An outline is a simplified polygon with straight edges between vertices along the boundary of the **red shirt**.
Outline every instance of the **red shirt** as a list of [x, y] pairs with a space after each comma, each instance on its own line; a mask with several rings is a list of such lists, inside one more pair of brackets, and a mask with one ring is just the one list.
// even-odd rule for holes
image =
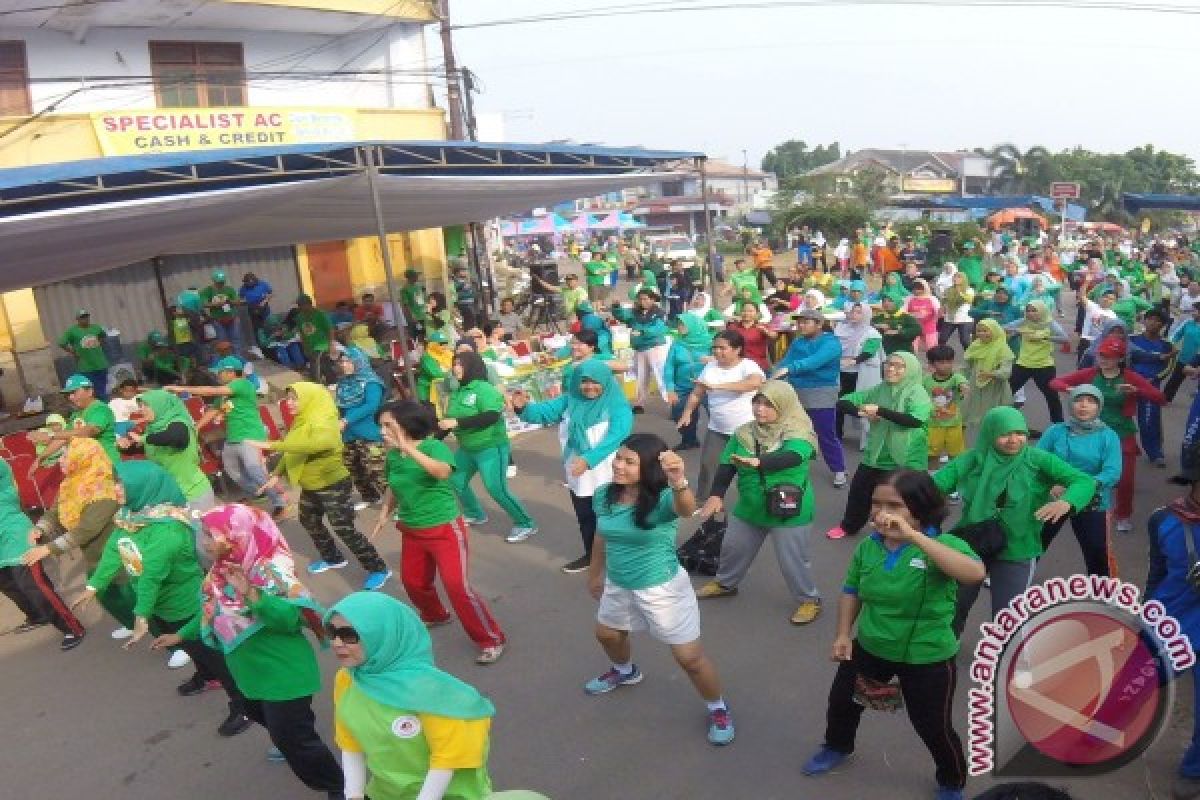
[[361, 304], [355, 307], [353, 314], [354, 319], [358, 322], [366, 322], [372, 319], [379, 320], [383, 318], [383, 307], [379, 304]]
[[760, 326], [746, 327], [741, 321], [734, 321], [727, 324], [727, 329], [739, 331], [744, 340], [743, 357], [753, 361], [766, 373], [770, 372], [767, 354], [770, 339]]

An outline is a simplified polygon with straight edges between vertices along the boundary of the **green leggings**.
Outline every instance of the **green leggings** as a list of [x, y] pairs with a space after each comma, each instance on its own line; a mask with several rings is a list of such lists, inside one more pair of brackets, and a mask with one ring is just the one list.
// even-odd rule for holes
[[464, 513], [469, 518], [481, 519], [485, 515], [477, 497], [471, 488], [470, 483], [476, 472], [481, 474], [484, 486], [490, 496], [510, 517], [516, 527], [533, 527], [535, 523], [526, 510], [508, 488], [506, 473], [509, 461], [510, 447], [505, 444], [477, 451], [469, 451], [460, 447], [455, 454], [455, 467], [452, 477], [453, 486], [462, 504]]

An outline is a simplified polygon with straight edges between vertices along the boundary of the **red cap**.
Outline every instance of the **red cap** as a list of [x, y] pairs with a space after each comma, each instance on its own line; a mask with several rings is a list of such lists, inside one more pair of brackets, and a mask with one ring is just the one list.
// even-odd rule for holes
[[1113, 336], [1109, 336], [1102, 341], [1097, 350], [1097, 355], [1108, 358], [1125, 358], [1127, 351], [1127, 346], [1125, 340], [1121, 338]]

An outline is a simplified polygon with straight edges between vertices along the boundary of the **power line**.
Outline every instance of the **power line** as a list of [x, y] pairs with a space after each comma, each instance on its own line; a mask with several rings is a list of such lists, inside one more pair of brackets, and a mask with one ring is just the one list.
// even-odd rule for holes
[[760, 0], [756, 2], [703, 4], [678, 0], [671, 2], [658, 2], [602, 7], [519, 17], [501, 18], [473, 23], [463, 23], [451, 26], [457, 30], [474, 29], [536, 23], [674, 13], [776, 9], [777, 8], [864, 7], [903, 6], [910, 7], [946, 8], [1058, 9], [1073, 10], [1107, 10], [1190, 16], [1200, 16], [1200, 8], [1133, 0]]

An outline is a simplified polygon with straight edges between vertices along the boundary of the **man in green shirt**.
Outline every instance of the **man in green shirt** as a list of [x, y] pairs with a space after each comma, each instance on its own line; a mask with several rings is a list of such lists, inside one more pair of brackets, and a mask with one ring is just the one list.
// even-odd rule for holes
[[295, 314], [295, 327], [300, 337], [302, 347], [310, 363], [310, 369], [313, 379], [319, 383], [325, 384], [322, 376], [332, 374], [325, 361], [330, 348], [332, 333], [332, 325], [328, 316], [314, 305], [312, 298], [306, 294], [301, 294], [297, 300], [297, 308]]
[[67, 427], [60, 431], [40, 430], [30, 433], [30, 438], [34, 443], [51, 445], [49, 452], [64, 448], [73, 437], [95, 438], [115, 465], [122, 460], [116, 444], [115, 416], [108, 404], [98, 399], [92, 381], [84, 374], [74, 374], [69, 377], [62, 390], [76, 410], [69, 419]]
[[227, 283], [225, 271], [217, 270], [212, 273], [213, 284], [201, 290], [200, 295], [204, 305], [205, 312], [215, 328], [218, 340], [229, 341], [232, 345], [235, 353], [241, 352], [242, 347], [239, 314], [237, 307], [239, 296], [236, 290]]
[[58, 344], [76, 359], [76, 372], [87, 377], [95, 389], [96, 396], [103, 400], [107, 400], [107, 376], [109, 361], [104, 350], [104, 344], [106, 333], [103, 327], [91, 323], [90, 312], [84, 308], [77, 311], [76, 324], [66, 330], [60, 338]]
[[181, 380], [179, 360], [171, 349], [170, 345], [165, 335], [158, 331], [151, 331], [144, 343], [138, 346], [138, 357], [141, 370], [143, 375], [147, 380], [161, 385], [176, 382]]
[[405, 273], [406, 284], [400, 289], [401, 304], [411, 336], [415, 339], [422, 338], [424, 330], [424, 323], [427, 317], [426, 303], [427, 299], [425, 287], [420, 282], [420, 273], [414, 269], [407, 269]]
[[593, 251], [590, 260], [584, 264], [586, 277], [588, 300], [594, 304], [607, 302], [608, 291], [606, 284], [612, 267], [601, 252]]
[[[165, 389], [174, 393], [186, 393], [200, 397], [217, 398], [217, 407], [225, 420], [226, 440], [222, 452], [222, 463], [226, 474], [249, 496], [256, 497], [263, 493], [261, 489], [270, 482], [262, 450], [244, 443], [248, 441], [268, 441], [268, 432], [260, 414], [256, 390], [252, 383], [243, 376], [244, 362], [235, 356], [228, 356], [217, 361], [216, 370], [221, 386], [166, 386]], [[287, 495], [274, 487], [265, 491], [274, 517], [279, 518], [287, 508]]]

